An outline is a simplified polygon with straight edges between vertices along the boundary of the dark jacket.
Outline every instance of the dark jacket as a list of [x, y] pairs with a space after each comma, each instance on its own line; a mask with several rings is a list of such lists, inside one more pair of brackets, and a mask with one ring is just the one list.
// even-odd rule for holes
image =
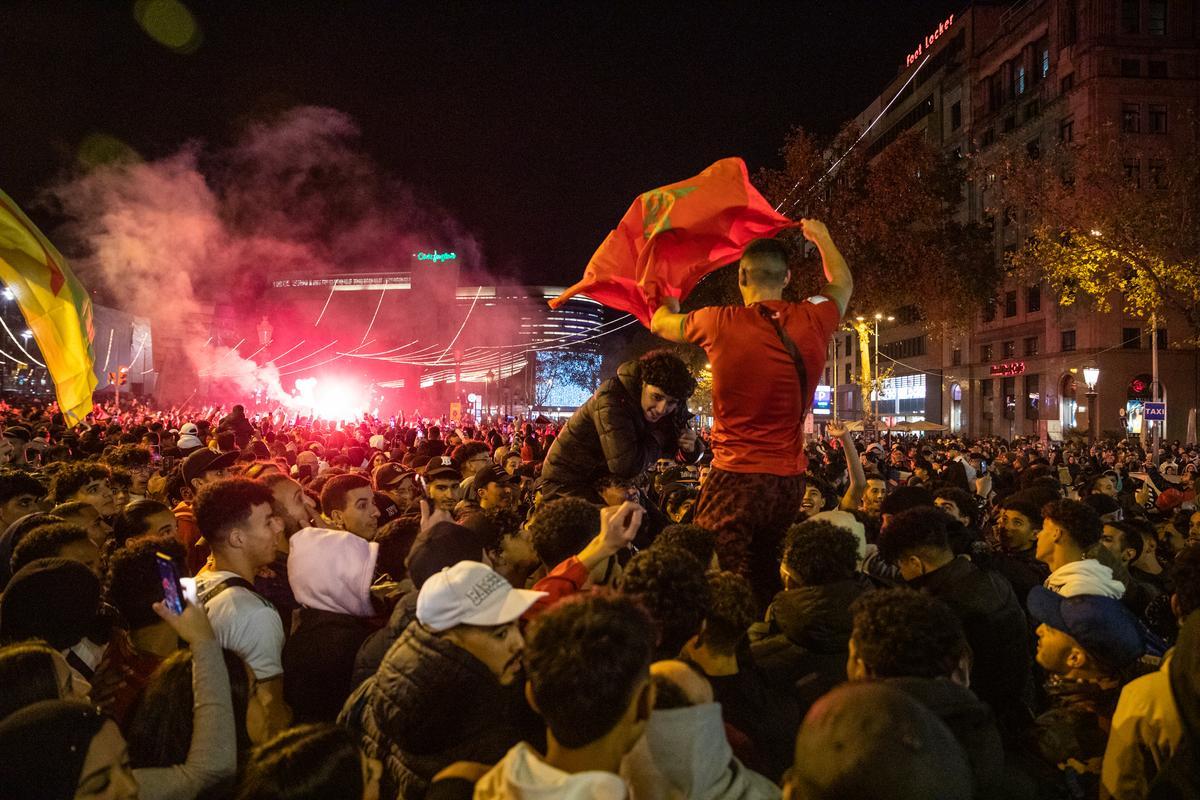
[[812, 703], [828, 690], [845, 681], [849, 638], [852, 630], [851, 603], [871, 587], [864, 579], [851, 580], [784, 591], [777, 595], [768, 612], [768, 623], [757, 623], [752, 629], [751, 651], [755, 662], [773, 684], [792, 687], [799, 714], [802, 718]]
[[603, 383], [593, 396], [573, 414], [549, 449], [541, 472], [543, 497], [547, 499], [564, 496], [573, 496], [600, 502], [595, 487], [599, 479], [610, 474], [625, 478], [634, 478], [660, 457], [674, 457], [678, 449], [678, 435], [689, 416], [683, 403], [677, 412], [651, 424], [647, 422], [641, 408], [641, 365], [637, 360], [620, 365], [617, 376]]
[[1027, 596], [1032, 588], [1042, 585], [1050, 573], [1049, 566], [1035, 558], [1033, 547], [1028, 550], [1020, 552], [997, 551], [989, 555], [981, 565], [984, 569], [997, 572], [1008, 580], [1019, 603], [1024, 610]]
[[376, 673], [390, 648], [414, 619], [418, 592], [414, 589], [400, 596], [386, 625], [382, 628], [372, 633], [363, 641], [356, 654], [352, 676], [352, 687], [356, 688]]
[[1000, 736], [990, 709], [971, 690], [945, 679], [904, 677], [886, 679], [885, 682], [902, 690], [935, 714], [951, 731], [967, 755], [975, 780], [976, 798], [994, 798], [1005, 797], [1004, 752]]
[[323, 610], [301, 607], [297, 613], [297, 626], [283, 648], [284, 698], [293, 711], [295, 724], [334, 721], [354, 687], [352, 676], [356, 654], [363, 642], [376, 628], [371, 619]]
[[244, 414], [231, 413], [221, 419], [218, 425], [218, 431], [228, 430], [234, 433], [235, 439], [239, 442], [245, 442], [250, 440], [254, 433], [254, 428], [251, 422], [246, 418]]
[[1026, 725], [1033, 692], [1032, 671], [1026, 618], [1008, 581], [1002, 575], [982, 570], [965, 557], [956, 557], [946, 565], [909, 582], [910, 586], [944, 601], [960, 620], [973, 654], [971, 685], [976, 694], [991, 707], [1003, 732], [1010, 734]]
[[522, 739], [522, 732], [513, 718], [510, 694], [484, 664], [464, 650], [413, 621], [388, 652], [378, 671], [350, 696], [338, 721], [358, 737], [364, 753], [383, 762], [379, 796], [416, 800], [423, 798], [434, 775], [449, 765], [463, 760], [492, 764], [500, 760], [509, 749]]

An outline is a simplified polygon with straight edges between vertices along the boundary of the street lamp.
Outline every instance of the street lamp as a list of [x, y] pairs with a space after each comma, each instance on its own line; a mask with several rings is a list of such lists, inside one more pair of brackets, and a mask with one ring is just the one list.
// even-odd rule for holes
[[1098, 432], [1097, 394], [1096, 389], [1100, 370], [1096, 367], [1084, 367], [1083, 372], [1084, 380], [1087, 388], [1088, 424], [1088, 434], [1089, 444], [1093, 444], [1097, 441]]
[[[881, 312], [876, 312], [873, 316], [874, 339], [873, 356], [872, 379], [875, 389], [871, 413], [872, 419], [878, 419], [878, 401], [883, 388], [879, 378], [879, 325], [881, 321], [891, 322], [895, 320], [894, 315], [885, 315]], [[855, 318], [859, 322], [864, 322], [866, 318], [860, 315]]]

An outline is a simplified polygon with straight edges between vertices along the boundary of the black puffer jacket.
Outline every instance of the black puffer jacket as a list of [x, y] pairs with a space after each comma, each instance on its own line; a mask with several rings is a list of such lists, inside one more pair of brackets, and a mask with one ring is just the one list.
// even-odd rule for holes
[[594, 502], [601, 502], [594, 487], [599, 479], [610, 474], [625, 478], [634, 478], [660, 457], [674, 457], [678, 448], [678, 435], [689, 416], [685, 407], [653, 424], [647, 423], [641, 408], [641, 365], [637, 360], [620, 365], [617, 376], [603, 383], [593, 396], [573, 414], [549, 449], [542, 470], [544, 499], [573, 495]]
[[811, 586], [779, 592], [770, 608], [767, 623], [756, 624], [750, 633], [755, 640], [751, 647], [754, 660], [774, 685], [794, 687], [794, 696], [802, 717], [813, 702], [830, 689], [846, 680], [848, 644], [852, 628], [851, 603], [870, 588], [866, 580], [852, 579], [823, 585]]
[[451, 764], [463, 760], [490, 764], [498, 762], [510, 748], [522, 739], [522, 731], [514, 722], [509, 689], [502, 687], [484, 664], [464, 650], [413, 622], [388, 651], [378, 671], [352, 694], [337, 720], [357, 736], [365, 753], [383, 762], [380, 796], [416, 800], [424, 797], [435, 774]]
[[973, 691], [993, 709], [1002, 733], [1009, 737], [1032, 721], [1028, 710], [1033, 698], [1032, 668], [1026, 618], [1007, 579], [997, 573], [982, 570], [966, 557], [958, 556], [943, 566], [909, 582], [910, 586], [944, 601], [960, 620], [973, 654], [971, 681]]
[[903, 690], [935, 714], [951, 731], [967, 755], [975, 780], [976, 798], [1001, 798], [1010, 796], [1004, 771], [1005, 763], [1002, 742], [991, 711], [971, 690], [947, 680], [926, 678], [903, 677], [886, 679], [885, 682]]

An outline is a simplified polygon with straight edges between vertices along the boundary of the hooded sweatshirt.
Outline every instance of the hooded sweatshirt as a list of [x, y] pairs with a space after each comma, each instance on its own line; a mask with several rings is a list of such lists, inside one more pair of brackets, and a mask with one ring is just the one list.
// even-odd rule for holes
[[710, 703], [684, 708], [653, 711], [644, 736], [622, 762], [621, 772], [631, 788], [634, 800], [772, 800], [780, 797], [780, 789], [767, 778], [746, 768], [733, 754], [725, 734], [720, 703]]
[[333, 721], [353, 689], [352, 678], [355, 657], [363, 642], [376, 628], [370, 596], [370, 587], [379, 545], [346, 532], [306, 527], [291, 538], [288, 560], [288, 579], [296, 600], [302, 607], [297, 611], [295, 629], [283, 648], [284, 696], [293, 710], [296, 723]]
[[475, 785], [474, 800], [623, 800], [629, 795], [624, 781], [618, 775], [602, 771], [590, 771], [572, 774], [560, 770], [544, 762], [527, 743], [521, 742], [508, 751], [504, 758]]
[[347, 532], [308, 527], [294, 534], [289, 541], [288, 571], [289, 581], [296, 599], [302, 607], [367, 618], [374, 613], [370, 599], [370, 588], [380, 545]]
[[1126, 586], [1113, 578], [1112, 570], [1095, 559], [1084, 559], [1066, 564], [1051, 573], [1044, 583], [1045, 587], [1065, 597], [1084, 595], [1092, 595], [1121, 600]]

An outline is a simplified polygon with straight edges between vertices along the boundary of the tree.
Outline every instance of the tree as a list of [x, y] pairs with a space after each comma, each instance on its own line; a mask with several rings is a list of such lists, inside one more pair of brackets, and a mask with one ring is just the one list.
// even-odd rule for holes
[[1163, 138], [1153, 149], [1107, 125], [1078, 143], [1062, 143], [1036, 154], [1014, 144], [1005, 144], [1000, 156], [976, 167], [976, 179], [992, 186], [988, 207], [997, 216], [1019, 209], [1024, 237], [1010, 257], [1012, 269], [1031, 280], [1045, 280], [1065, 307], [1079, 302], [1107, 312], [1117, 303], [1128, 314], [1147, 320], [1153, 315], [1175, 312], [1187, 323], [1189, 343], [1200, 343], [1200, 160], [1196, 157], [1197, 127], [1194, 118], [1173, 119], [1174, 139]]
[[585, 398], [598, 388], [600, 356], [595, 354], [578, 353], [565, 349], [549, 349], [535, 353], [536, 361], [536, 374], [534, 400], [535, 406], [557, 405], [552, 401], [556, 394], [574, 389], [573, 394]]
[[[851, 147], [859, 133], [850, 126], [825, 143], [799, 128], [790, 135], [783, 149], [785, 168], [760, 172], [757, 182], [764, 195], [792, 218], [815, 217], [826, 221], [855, 275], [854, 308], [866, 312], [916, 305], [928, 327], [961, 330], [969, 325], [973, 312], [993, 298], [999, 278], [987, 227], [960, 220], [965, 170], [961, 159], [935, 150], [917, 133], [905, 134], [875, 154], [864, 147]], [[801, 294], [810, 292], [824, 282], [816, 253], [803, 252], [798, 241], [793, 273], [800, 278], [797, 289]], [[837, 161], [833, 154], [845, 154]]]

